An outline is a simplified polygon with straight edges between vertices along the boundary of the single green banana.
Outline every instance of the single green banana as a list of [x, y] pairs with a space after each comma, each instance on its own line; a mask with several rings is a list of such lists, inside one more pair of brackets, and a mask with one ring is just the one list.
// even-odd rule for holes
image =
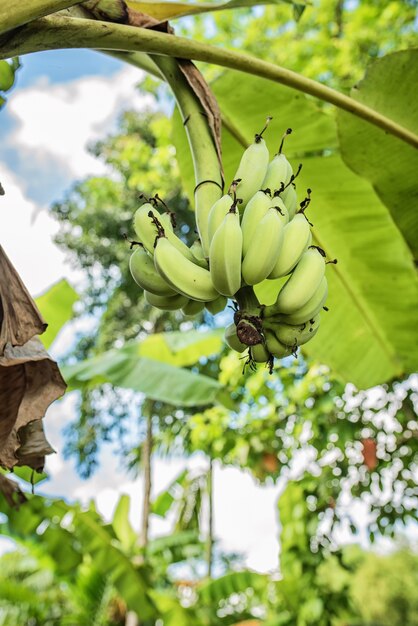
[[243, 352], [249, 347], [242, 343], [237, 336], [236, 327], [235, 323], [232, 323], [226, 327], [224, 337], [225, 341], [229, 347], [239, 353]]
[[241, 227], [243, 234], [243, 254], [244, 256], [252, 239], [255, 230], [258, 224], [265, 215], [269, 209], [273, 206], [270, 194], [259, 189], [252, 197], [249, 201], [243, 213], [241, 221]]
[[261, 186], [262, 189], [270, 189], [272, 194], [288, 184], [293, 173], [292, 167], [283, 153], [277, 153], [268, 166], [266, 174]]
[[193, 316], [197, 315], [202, 312], [205, 307], [205, 303], [201, 302], [202, 301], [189, 300], [189, 301], [183, 308], [182, 306], [182, 311], [184, 315], [192, 317]]
[[271, 272], [275, 264], [281, 248], [283, 238], [284, 226], [279, 214], [276, 208], [270, 208], [262, 219], [254, 231], [252, 240], [249, 245], [243, 260], [241, 270], [243, 279], [247, 285], [254, 285], [259, 283], [265, 279]]
[[188, 303], [188, 299], [182, 295], [178, 294], [174, 296], [162, 296], [154, 294], [145, 290], [144, 295], [146, 302], [151, 305], [162, 310], [172, 311], [177, 310], [182, 308]]
[[280, 195], [280, 196], [287, 208], [289, 216], [289, 220], [293, 219], [295, 215], [297, 207], [297, 197], [296, 190], [294, 184], [290, 184]]
[[247, 148], [242, 156], [239, 166], [233, 180], [240, 180], [237, 186], [236, 191], [237, 198], [241, 199], [240, 210], [241, 212], [255, 193], [262, 188], [262, 184], [265, 177], [269, 161], [269, 152], [264, 140], [260, 135], [256, 135], [254, 142]]
[[283, 242], [280, 252], [272, 271], [268, 278], [275, 279], [286, 275], [292, 271], [299, 261], [302, 255], [307, 249], [310, 244], [311, 236], [309, 223], [302, 214], [298, 214], [284, 227]]
[[281, 343], [277, 338], [275, 334], [271, 329], [263, 327], [263, 330], [266, 342], [266, 346], [268, 350], [274, 357], [278, 358], [282, 358], [288, 356], [292, 354], [292, 348]]
[[220, 295], [217, 299], [209, 302], [206, 302], [205, 306], [208, 311], [213, 315], [215, 315], [223, 311], [227, 305], [228, 300], [226, 296]]
[[214, 204], [210, 210], [208, 221], [208, 239], [210, 244], [216, 231], [229, 211], [233, 203], [232, 197], [228, 194], [223, 196], [216, 202]]
[[139, 240], [150, 253], [153, 253], [153, 249], [157, 233], [156, 227], [149, 216], [150, 210], [156, 218], [157, 217], [164, 229], [173, 232], [173, 227], [168, 214], [161, 214], [152, 204], [147, 202], [137, 209], [134, 215], [133, 222], [135, 233]]
[[319, 328], [320, 322], [320, 316], [318, 315], [302, 325], [292, 325], [285, 323], [282, 321], [271, 321], [265, 320], [262, 327], [268, 329], [273, 332], [280, 343], [286, 346], [291, 347], [299, 346], [304, 344], [314, 337]]
[[258, 363], [268, 363], [270, 356], [269, 352], [263, 344], [260, 343], [255, 345], [251, 346], [250, 351], [252, 360]]
[[131, 274], [137, 284], [143, 289], [156, 295], [165, 296], [171, 296], [178, 295], [176, 291], [162, 278], [155, 268], [153, 258], [142, 246], [138, 246], [130, 257], [129, 265]]
[[194, 262], [202, 267], [208, 269], [208, 262], [204, 254], [202, 245], [200, 240], [198, 237], [193, 243], [190, 248], [194, 258]]
[[219, 295], [212, 283], [210, 271], [201, 267], [183, 255], [166, 236], [159, 236], [154, 251], [154, 261], [156, 269], [163, 277], [174, 289], [188, 298], [205, 302], [215, 300]]
[[317, 316], [322, 309], [326, 301], [328, 294], [328, 286], [326, 277], [324, 276], [317, 290], [308, 302], [294, 313], [289, 315], [280, 316], [283, 322], [294, 325], [306, 323]]
[[161, 215], [151, 204], [146, 203], [137, 210], [134, 216], [134, 227], [136, 234], [140, 241], [149, 252], [153, 255], [158, 232], [157, 222], [164, 228], [165, 235], [174, 246], [189, 260], [195, 262], [194, 256], [192, 252], [188, 247], [173, 231], [171, 223], [168, 214]]
[[235, 205], [232, 206], [217, 229], [210, 244], [209, 261], [210, 273], [214, 287], [220, 294], [231, 297], [240, 289], [241, 285], [242, 236], [239, 213]]
[[276, 302], [278, 311], [284, 314], [293, 314], [306, 304], [316, 291], [325, 273], [325, 261], [319, 250], [314, 247], [308, 249], [302, 256], [299, 262], [290, 277], [282, 288], [278, 295]]

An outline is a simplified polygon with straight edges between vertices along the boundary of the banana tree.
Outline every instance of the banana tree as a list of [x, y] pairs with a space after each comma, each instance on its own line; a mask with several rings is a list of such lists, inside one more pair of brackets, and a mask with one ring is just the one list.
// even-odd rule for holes
[[[305, 155], [305, 167], [299, 178], [302, 187], [315, 183], [315, 194], [322, 206], [312, 206], [310, 217], [315, 223], [315, 243], [332, 257], [339, 256], [339, 264], [329, 271], [331, 315], [326, 316], [322, 331], [306, 346], [306, 352], [328, 364], [344, 378], [364, 388], [410, 372], [416, 368], [417, 353], [411, 349], [409, 334], [417, 301], [417, 284], [413, 261], [416, 250], [416, 224], [411, 182], [417, 163], [416, 107], [409, 105], [410, 86], [416, 78], [416, 50], [406, 50], [376, 61], [358, 88], [349, 96], [290, 70], [244, 54], [175, 35], [167, 19], [203, 11], [231, 9], [241, 4], [195, 5], [111, 0], [99, 2], [60, 2], [33, 0], [16, 10], [3, 1], [0, 8], [0, 54], [3, 59], [47, 49], [86, 47], [110, 53], [149, 72], [167, 82], [175, 96], [180, 114], [174, 118], [174, 136], [186, 189], [194, 201], [197, 226], [201, 229], [210, 206], [221, 196], [225, 180], [229, 185], [240, 154], [259, 125], [254, 119], [270, 115], [287, 119], [291, 112], [299, 131], [288, 156], [298, 158]], [[260, 297], [265, 304], [276, 299], [279, 287], [274, 281], [255, 293], [237, 292], [238, 308], [249, 309]], [[227, 69], [209, 88], [191, 60], [214, 64]], [[330, 104], [338, 113], [335, 119], [328, 109], [318, 109], [318, 102]], [[392, 81], [403, 86], [395, 93], [387, 87]], [[235, 91], [236, 71], [240, 73], [240, 91]], [[391, 175], [383, 175], [382, 161]], [[267, 137], [267, 144], [273, 147], [276, 141]], [[305, 3], [298, 2], [295, 7], [299, 12]], [[225, 152], [221, 163], [221, 143]], [[186, 150], [186, 134], [190, 150]]]

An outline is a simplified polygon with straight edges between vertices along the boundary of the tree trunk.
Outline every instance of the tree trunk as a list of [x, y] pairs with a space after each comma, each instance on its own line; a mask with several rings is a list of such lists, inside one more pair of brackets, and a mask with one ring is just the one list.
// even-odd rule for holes
[[207, 576], [209, 579], [212, 577], [213, 545], [214, 542], [213, 537], [213, 461], [211, 458], [209, 461], [209, 466], [207, 476], [207, 483], [208, 505], [208, 533], [206, 545]]
[[151, 465], [152, 461], [152, 449], [153, 445], [152, 428], [152, 421], [154, 402], [144, 402], [144, 414], [146, 417], [146, 434], [143, 449], [143, 453], [144, 489], [141, 527], [140, 536], [140, 544], [144, 551], [144, 557], [145, 555], [148, 542], [149, 528], [150, 507], [152, 480], [152, 469]]

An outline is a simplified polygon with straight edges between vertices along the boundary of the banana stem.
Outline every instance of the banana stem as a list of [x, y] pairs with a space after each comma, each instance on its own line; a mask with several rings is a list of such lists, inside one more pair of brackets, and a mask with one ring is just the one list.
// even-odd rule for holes
[[254, 314], [259, 312], [260, 304], [252, 287], [248, 286], [244, 286], [235, 294], [235, 298], [238, 304], [240, 310], [245, 312]]
[[139, 51], [160, 55], [174, 56], [179, 58], [203, 61], [262, 77], [287, 86], [330, 103], [376, 126], [418, 149], [418, 135], [365, 105], [320, 83], [289, 70], [247, 55], [233, 51], [229, 51], [195, 41], [148, 29], [105, 22], [58, 16], [49, 16], [35, 21], [10, 34], [5, 38], [0, 38], [0, 59], [32, 52], [51, 49], [74, 48], [90, 48], [106, 50]]
[[195, 190], [195, 206], [196, 222], [205, 256], [208, 256], [209, 248], [207, 221], [210, 208], [221, 196], [223, 185], [223, 181], [220, 164], [211, 131], [208, 123], [207, 116], [202, 106], [174, 58], [155, 55], [149, 55], [171, 88], [173, 92], [185, 126], [193, 161], [196, 185]]
[[19, 2], [12, 2], [9, 0], [0, 0], [0, 33], [5, 33], [31, 21], [70, 7], [80, 3], [84, 0], [26, 0]]

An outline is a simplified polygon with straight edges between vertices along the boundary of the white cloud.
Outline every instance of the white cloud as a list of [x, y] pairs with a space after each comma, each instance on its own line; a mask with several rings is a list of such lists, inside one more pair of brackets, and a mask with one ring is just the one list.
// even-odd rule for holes
[[[58, 229], [56, 222], [44, 211], [38, 212], [39, 206], [27, 198], [20, 187], [17, 177], [0, 163], [0, 178], [7, 194], [0, 197], [0, 242], [31, 294], [38, 294], [62, 276], [70, 273], [64, 264], [64, 254], [57, 247], [52, 240]], [[38, 213], [34, 222], [34, 212]]]
[[0, 241], [30, 292], [37, 294], [62, 277], [75, 278], [73, 269], [65, 265], [65, 256], [55, 245], [52, 240], [59, 227], [43, 208], [33, 201], [25, 190], [29, 190], [33, 181], [56, 182], [54, 178], [58, 171], [63, 185], [69, 186], [73, 178], [102, 173], [106, 170], [103, 163], [88, 153], [86, 144], [104, 137], [108, 133], [116, 130], [116, 122], [122, 110], [133, 109], [140, 110], [152, 103], [152, 96], [142, 96], [135, 87], [144, 73], [130, 66], [109, 77], [86, 77], [63, 84], [52, 85], [44, 78], [34, 86], [14, 91], [8, 101], [7, 108], [9, 115], [15, 119], [16, 126], [4, 143], [4, 148], [11, 147], [19, 154], [17, 165], [1, 161], [2, 151], [0, 146], [0, 179], [7, 195], [0, 197]]
[[8, 111], [18, 124], [8, 140], [8, 144], [24, 152], [29, 156], [36, 159], [40, 167], [50, 167], [52, 163], [64, 167], [72, 177], [83, 177], [89, 174], [102, 174], [105, 170], [105, 165], [87, 152], [86, 146], [89, 142], [100, 139], [116, 128], [116, 120], [122, 111], [128, 109], [142, 110], [153, 102], [152, 96], [141, 95], [135, 86], [143, 76], [143, 72], [128, 66], [110, 77], [90, 76], [62, 84], [50, 84], [44, 78], [38, 85], [15, 91], [9, 99]]

